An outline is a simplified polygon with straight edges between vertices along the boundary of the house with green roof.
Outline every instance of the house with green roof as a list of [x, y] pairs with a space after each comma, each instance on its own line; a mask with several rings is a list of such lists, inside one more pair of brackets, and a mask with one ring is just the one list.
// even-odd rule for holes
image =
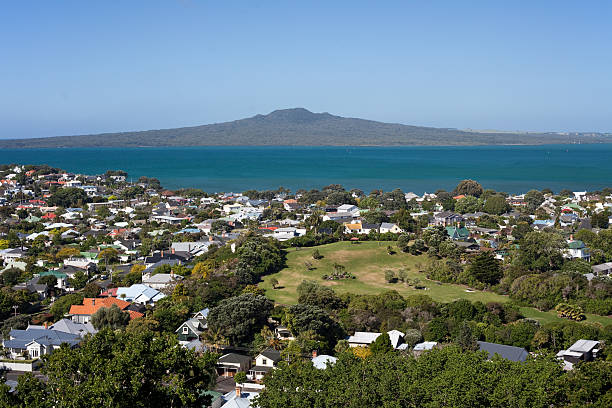
[[68, 277], [66, 274], [59, 271], [53, 270], [47, 270], [49, 271], [40, 272], [39, 277], [40, 278], [47, 276], [54, 276], [57, 280], [56, 287], [61, 289], [65, 289], [67, 286], [68, 281]]
[[564, 257], [571, 259], [581, 259], [590, 262], [591, 257], [590, 250], [584, 243], [583, 241], [579, 240], [568, 240], [568, 249], [565, 250]]
[[459, 227], [461, 228], [451, 226], [447, 226], [446, 229], [447, 234], [449, 235], [450, 239], [458, 241], [459, 240], [466, 240], [469, 236], [469, 231], [468, 229], [464, 227]]

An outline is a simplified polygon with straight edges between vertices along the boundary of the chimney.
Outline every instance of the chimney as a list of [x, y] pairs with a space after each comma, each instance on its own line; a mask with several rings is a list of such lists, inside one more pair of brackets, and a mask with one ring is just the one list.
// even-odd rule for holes
[[212, 242], [213, 242], [214, 239], [212, 235], [209, 236], [209, 241]]
[[48, 323], [46, 320], [44, 323], [44, 328], [47, 329], [48, 329]]
[[318, 354], [317, 350], [313, 350], [312, 353], [312, 358], [316, 358]]
[[575, 240], [573, 238], [573, 234], [571, 234], [570, 237], [570, 241], [571, 241]]
[[162, 249], [161, 254], [162, 259], [164, 256], [164, 252]]
[[175, 248], [172, 248], [171, 251], [171, 252], [174, 256], [175, 252]]
[[92, 306], [95, 305], [95, 298], [92, 298]]
[[237, 383], [235, 389], [236, 398], [240, 398], [241, 396], [241, 388]]

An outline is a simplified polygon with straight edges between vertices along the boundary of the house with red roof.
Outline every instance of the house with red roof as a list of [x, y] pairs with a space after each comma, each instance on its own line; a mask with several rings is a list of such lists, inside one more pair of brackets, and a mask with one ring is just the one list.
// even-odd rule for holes
[[102, 308], [109, 308], [115, 305], [120, 309], [129, 313], [131, 319], [142, 317], [143, 313], [128, 309], [131, 303], [123, 300], [111, 297], [104, 298], [84, 298], [82, 305], [72, 305], [70, 309], [69, 315], [74, 323], [89, 323], [93, 314]]

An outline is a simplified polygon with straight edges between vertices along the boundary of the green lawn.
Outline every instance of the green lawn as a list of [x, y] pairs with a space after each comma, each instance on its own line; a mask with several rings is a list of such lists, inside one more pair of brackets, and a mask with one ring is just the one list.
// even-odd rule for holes
[[[427, 262], [427, 256], [416, 256], [399, 252], [389, 256], [386, 249], [389, 244], [395, 248], [394, 242], [374, 242], [369, 241], [356, 244], [349, 242], [339, 242], [316, 247], [323, 256], [319, 261], [312, 258], [313, 248], [289, 249], [287, 253], [287, 267], [277, 273], [264, 277], [260, 286], [265, 290], [268, 297], [281, 304], [297, 304], [297, 286], [304, 280], [314, 280], [325, 286], [330, 286], [339, 293], [375, 294], [390, 289], [396, 290], [404, 296], [414, 294], [425, 294], [437, 301], [448, 302], [459, 299], [487, 302], [495, 301], [500, 302], [507, 302], [509, 297], [485, 291], [473, 291], [464, 285], [442, 284], [428, 280], [423, 272], [419, 272]], [[383, 272], [389, 269], [394, 271], [405, 270], [410, 280], [417, 278], [425, 289], [416, 289], [404, 283], [386, 283]], [[347, 271], [355, 275], [356, 279], [336, 281], [321, 280], [322, 275], [333, 273], [333, 263], [345, 265]], [[524, 315], [544, 322], [561, 321], [554, 312], [541, 312], [533, 308], [526, 307], [521, 309]], [[612, 319], [607, 317], [587, 315], [587, 321], [597, 321], [603, 324], [612, 324]], [[269, 281], [275, 277], [279, 283], [279, 289], [273, 289]], [[315, 269], [309, 271], [304, 262], [311, 262]]]

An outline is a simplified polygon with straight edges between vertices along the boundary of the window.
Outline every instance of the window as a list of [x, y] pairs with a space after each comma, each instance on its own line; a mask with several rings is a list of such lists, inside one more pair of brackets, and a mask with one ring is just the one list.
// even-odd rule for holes
[[182, 331], [184, 335], [185, 334], [188, 334], [189, 332], [189, 330], [187, 326], [184, 326]]
[[267, 365], [267, 360], [266, 358], [262, 358], [262, 365]]

